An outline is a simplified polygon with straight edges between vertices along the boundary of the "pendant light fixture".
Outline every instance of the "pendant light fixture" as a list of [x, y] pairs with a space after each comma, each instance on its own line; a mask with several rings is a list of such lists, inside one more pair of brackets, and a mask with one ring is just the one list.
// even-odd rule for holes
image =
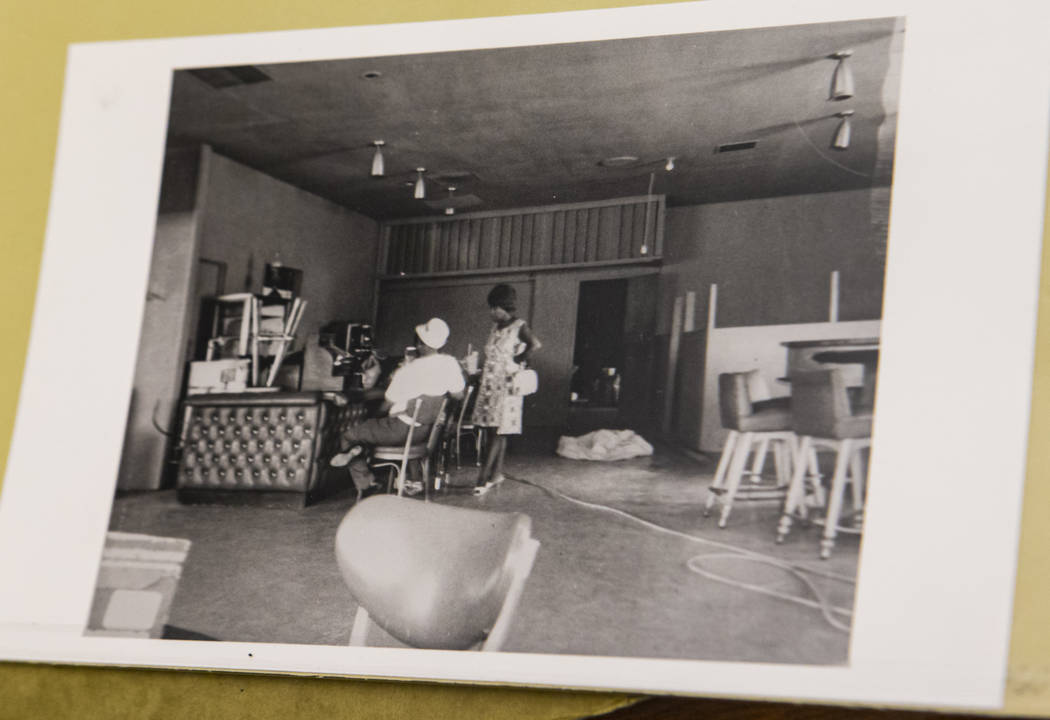
[[414, 199], [425, 199], [425, 185], [423, 177], [423, 173], [427, 170], [423, 167], [416, 168], [417, 178], [414, 184], [413, 195]]
[[834, 136], [831, 148], [837, 150], [845, 150], [849, 148], [851, 139], [851, 123], [850, 119], [854, 112], [853, 110], [845, 110], [840, 112], [836, 113], [836, 117], [840, 118], [840, 122]]
[[665, 166], [664, 167], [665, 171], [670, 172], [675, 169], [675, 162], [676, 158], [673, 156], [669, 156], [666, 160]]
[[852, 50], [844, 50], [832, 54], [829, 57], [838, 61], [833, 74], [829, 99], [838, 101], [851, 98], [854, 93], [854, 82], [852, 72], [847, 60], [853, 55]]
[[372, 177], [383, 177], [385, 173], [385, 166], [382, 152], [382, 148], [385, 144], [385, 142], [381, 140], [375, 140], [372, 144], [375, 148], [370, 173]]
[[[450, 205], [444, 208], [444, 215], [454, 215], [455, 211], [454, 207]], [[456, 189], [455, 186], [448, 186], [449, 198], [449, 203], [452, 203], [453, 194]]]

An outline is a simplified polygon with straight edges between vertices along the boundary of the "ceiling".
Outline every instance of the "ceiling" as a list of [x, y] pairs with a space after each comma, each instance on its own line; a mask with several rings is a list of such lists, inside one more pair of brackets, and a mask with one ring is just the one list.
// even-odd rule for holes
[[[481, 202], [470, 210], [487, 210], [645, 195], [652, 180], [654, 193], [666, 194], [671, 206], [860, 188], [887, 183], [894, 134], [901, 30], [893, 18], [859, 21], [557, 45], [254, 66], [237, 73], [210, 73], [237, 83], [225, 87], [203, 72], [179, 71], [174, 74], [168, 145], [207, 143], [226, 156], [378, 220], [442, 214], [411, 195], [417, 167], [426, 167], [428, 199], [447, 198], [452, 184], [456, 196], [475, 195]], [[849, 62], [856, 83], [852, 100], [828, 100], [835, 60], [827, 56], [844, 49], [853, 50]], [[851, 146], [845, 151], [829, 149], [838, 122], [835, 112], [853, 109]], [[374, 140], [384, 140], [385, 177], [370, 177]], [[753, 149], [718, 153], [718, 145], [757, 140]], [[623, 167], [604, 167], [599, 161], [620, 155], [639, 158]], [[675, 157], [673, 172], [664, 169], [669, 156]]]

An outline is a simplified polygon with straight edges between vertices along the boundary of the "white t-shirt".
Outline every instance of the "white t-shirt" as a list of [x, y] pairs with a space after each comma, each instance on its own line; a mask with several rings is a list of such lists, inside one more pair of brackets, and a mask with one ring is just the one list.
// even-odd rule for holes
[[400, 414], [405, 411], [408, 401], [424, 395], [437, 397], [449, 393], [459, 393], [465, 389], [465, 380], [458, 361], [450, 355], [441, 352], [423, 356], [404, 365], [395, 372], [385, 394], [386, 399], [392, 403], [390, 415]]

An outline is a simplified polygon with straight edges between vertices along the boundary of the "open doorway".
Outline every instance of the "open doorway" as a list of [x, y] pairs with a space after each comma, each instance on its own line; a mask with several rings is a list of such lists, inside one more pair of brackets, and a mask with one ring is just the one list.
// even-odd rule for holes
[[570, 403], [574, 406], [594, 408], [618, 408], [620, 399], [624, 353], [624, 322], [627, 306], [627, 279], [581, 281], [579, 291], [573, 361], [574, 369], [571, 387]]

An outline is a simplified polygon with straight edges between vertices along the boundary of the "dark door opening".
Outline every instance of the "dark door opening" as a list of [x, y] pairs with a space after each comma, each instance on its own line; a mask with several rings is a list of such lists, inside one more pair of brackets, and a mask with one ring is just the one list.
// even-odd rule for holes
[[618, 408], [621, 389], [625, 345], [624, 338], [628, 283], [626, 279], [588, 281], [580, 282], [573, 361], [574, 365], [570, 401], [573, 406]]

